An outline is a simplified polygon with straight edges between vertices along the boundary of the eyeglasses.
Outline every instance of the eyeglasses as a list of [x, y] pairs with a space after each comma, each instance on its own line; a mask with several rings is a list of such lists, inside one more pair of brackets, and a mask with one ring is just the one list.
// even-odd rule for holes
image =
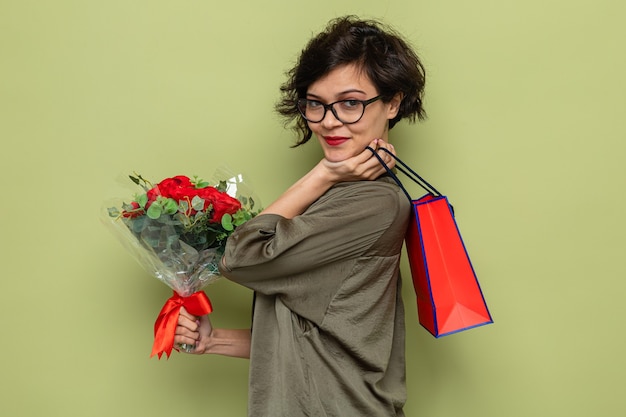
[[357, 122], [363, 117], [366, 107], [370, 104], [380, 99], [380, 95], [367, 100], [354, 100], [356, 99], [340, 100], [329, 104], [325, 104], [319, 101], [304, 98], [298, 99], [297, 106], [299, 111], [305, 120], [312, 123], [318, 123], [322, 121], [326, 115], [327, 110], [331, 111], [335, 118], [344, 124], [352, 124]]

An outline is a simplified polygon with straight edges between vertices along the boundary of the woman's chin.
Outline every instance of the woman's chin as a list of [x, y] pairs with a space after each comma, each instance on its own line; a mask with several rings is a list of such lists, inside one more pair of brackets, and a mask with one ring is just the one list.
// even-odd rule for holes
[[328, 149], [324, 149], [324, 155], [325, 159], [331, 162], [341, 162], [354, 156], [356, 155], [354, 155], [344, 150], [344, 151]]

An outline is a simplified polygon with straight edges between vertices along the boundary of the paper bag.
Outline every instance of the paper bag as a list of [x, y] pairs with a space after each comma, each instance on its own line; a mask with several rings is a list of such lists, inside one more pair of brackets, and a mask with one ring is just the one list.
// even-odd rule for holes
[[396, 159], [398, 169], [426, 190], [428, 194], [416, 200], [412, 199], [398, 178], [386, 165], [379, 155], [370, 148], [411, 201], [412, 211], [405, 239], [407, 253], [417, 301], [419, 323], [437, 338], [493, 322], [477, 278], [456, 223], [452, 207], [444, 196], [393, 154], [386, 151]]

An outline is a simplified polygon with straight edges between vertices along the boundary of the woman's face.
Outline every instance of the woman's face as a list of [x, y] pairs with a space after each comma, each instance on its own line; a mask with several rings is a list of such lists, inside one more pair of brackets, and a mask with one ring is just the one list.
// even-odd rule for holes
[[[363, 116], [358, 122], [351, 124], [345, 124], [338, 120], [331, 111], [327, 111], [322, 121], [317, 123], [308, 122], [309, 127], [319, 140], [327, 160], [334, 162], [342, 161], [361, 153], [373, 139], [383, 139], [388, 142], [388, 120], [396, 116], [402, 95], [398, 94], [391, 102], [387, 103], [378, 100], [366, 106]], [[374, 85], [364, 71], [354, 64], [350, 64], [336, 68], [309, 86], [306, 99], [315, 100], [325, 104], [333, 103], [339, 100], [366, 100], [376, 97], [378, 93]]]

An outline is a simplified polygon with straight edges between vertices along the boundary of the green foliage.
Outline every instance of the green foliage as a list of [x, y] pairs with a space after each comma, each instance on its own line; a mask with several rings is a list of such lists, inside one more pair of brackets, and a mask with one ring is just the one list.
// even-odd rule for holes
[[[133, 234], [156, 251], [166, 250], [182, 241], [199, 250], [211, 248], [223, 249], [227, 238], [236, 228], [252, 218], [258, 213], [254, 211], [255, 203], [251, 197], [238, 197], [242, 207], [235, 214], [224, 213], [218, 222], [214, 218], [214, 212], [212, 204], [207, 204], [202, 197], [195, 195], [191, 198], [187, 197], [179, 201], [159, 195], [154, 201], [149, 201], [148, 193], [155, 187], [140, 175], [136, 174], [128, 176], [135, 184], [141, 187], [145, 192], [135, 195], [132, 203], [123, 203], [121, 210], [115, 207], [108, 208], [109, 216], [121, 219]], [[206, 181], [195, 176], [190, 181], [196, 189], [210, 187]], [[214, 188], [223, 193], [226, 192], [228, 183], [221, 180]]]
[[[218, 184], [215, 188], [219, 191], [222, 192], [226, 192], [227, 188], [227, 182], [222, 180]], [[243, 205], [243, 202], [242, 203]]]
[[136, 196], [135, 200], [139, 205], [141, 208], [145, 209], [146, 205], [148, 201], [148, 198], [146, 193]]
[[[152, 202], [146, 211], [147, 216], [152, 219], [159, 219], [163, 215], [172, 215], [178, 212], [178, 205], [175, 200], [169, 198], [165, 198], [160, 196], [153, 202]], [[145, 204], [143, 205], [139, 204], [143, 208], [145, 208]]]
[[196, 176], [195, 175], [191, 181], [191, 182], [195, 187], [196, 188], [205, 188], [209, 186], [210, 184], [207, 182]]
[[141, 187], [146, 191], [153, 187], [153, 185], [147, 180], [143, 178], [140, 174], [134, 173], [135, 176], [129, 175], [130, 180]]

